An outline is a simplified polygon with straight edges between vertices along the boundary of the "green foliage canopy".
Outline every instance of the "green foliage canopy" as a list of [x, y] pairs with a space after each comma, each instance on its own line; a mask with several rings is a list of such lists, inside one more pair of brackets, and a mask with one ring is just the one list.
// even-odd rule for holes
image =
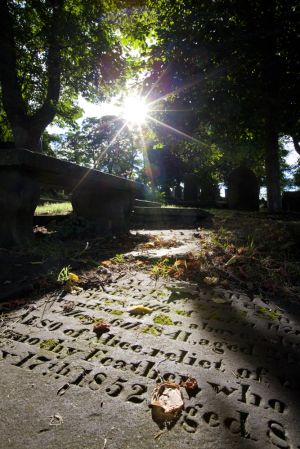
[[16, 145], [37, 150], [39, 140], [46, 126], [51, 123], [55, 116], [65, 124], [80, 116], [80, 111], [76, 102], [79, 93], [87, 98], [100, 100], [102, 94], [120, 74], [122, 67], [121, 49], [112, 22], [112, 12], [121, 5], [116, 2], [101, 0], [29, 0], [25, 2], [20, 0], [3, 0], [0, 4], [0, 75], [2, 100], [1, 117], [4, 111], [11, 128]]
[[61, 137], [59, 141], [53, 145], [55, 155], [61, 158], [72, 162], [101, 170], [108, 173], [131, 178], [135, 176], [138, 170], [140, 162], [139, 145], [136, 136], [129, 131], [127, 127], [124, 127], [122, 121], [112, 116], [105, 116], [101, 118], [86, 118], [82, 123], [79, 129], [69, 132]]
[[152, 46], [150, 84], [156, 83], [156, 90], [161, 89], [157, 96], [179, 96], [182, 108], [189, 107], [192, 120], [187, 131], [195, 136], [198, 128], [206, 127], [213, 136], [215, 144], [225, 152], [230, 153], [233, 160], [235, 151], [242, 152], [249, 161], [254, 160], [251, 154], [259, 150], [262, 154], [268, 190], [269, 207], [274, 210], [280, 209], [280, 158], [279, 137], [285, 134], [293, 135], [299, 133], [299, 57], [297, 51], [299, 47], [299, 36], [297, 30], [297, 3], [293, 0], [282, 1], [274, 0], [266, 2], [259, 0], [247, 3], [234, 0], [199, 1], [185, 0], [165, 0], [155, 1], [149, 0], [148, 4], [157, 18], [156, 32], [156, 45]]

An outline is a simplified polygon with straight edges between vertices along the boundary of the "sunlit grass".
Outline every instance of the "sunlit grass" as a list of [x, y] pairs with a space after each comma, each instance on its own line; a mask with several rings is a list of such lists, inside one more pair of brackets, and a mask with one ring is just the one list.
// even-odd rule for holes
[[50, 203], [47, 202], [42, 205], [38, 206], [37, 207], [35, 211], [35, 215], [45, 215], [43, 214], [50, 215], [59, 215], [66, 214], [72, 212], [72, 206], [71, 202]]

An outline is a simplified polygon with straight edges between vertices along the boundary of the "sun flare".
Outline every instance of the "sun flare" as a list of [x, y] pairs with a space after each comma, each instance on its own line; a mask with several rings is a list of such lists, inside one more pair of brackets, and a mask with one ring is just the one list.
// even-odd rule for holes
[[122, 116], [128, 124], [133, 125], [143, 125], [146, 121], [148, 115], [149, 109], [146, 103], [145, 99], [139, 96], [128, 96], [124, 101], [122, 107]]

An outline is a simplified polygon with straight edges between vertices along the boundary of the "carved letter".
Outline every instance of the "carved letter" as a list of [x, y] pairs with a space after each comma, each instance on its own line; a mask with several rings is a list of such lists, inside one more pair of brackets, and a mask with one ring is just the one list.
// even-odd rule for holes
[[231, 395], [233, 392], [239, 390], [236, 388], [224, 386], [219, 385], [214, 383], [208, 382], [208, 383], [217, 394], [222, 393], [227, 396]]
[[287, 441], [286, 433], [284, 428], [283, 425], [275, 421], [270, 421], [269, 420], [268, 425], [269, 431], [268, 429], [267, 434], [272, 444], [277, 447], [281, 449], [289, 449], [290, 447]]

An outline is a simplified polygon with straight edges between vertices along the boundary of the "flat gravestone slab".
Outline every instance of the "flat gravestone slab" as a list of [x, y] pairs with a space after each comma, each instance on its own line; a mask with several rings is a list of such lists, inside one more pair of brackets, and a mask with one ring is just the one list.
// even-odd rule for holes
[[162, 207], [135, 207], [134, 210], [131, 223], [133, 227], [149, 229], [155, 228], [156, 229], [167, 229], [177, 227], [181, 227], [191, 226], [195, 227], [205, 219], [210, 219], [212, 215], [206, 211], [198, 208], [180, 208], [176, 207], [172, 208]]
[[[198, 286], [180, 282], [156, 281], [139, 272], [122, 276], [104, 291], [89, 290], [76, 295], [69, 294], [63, 299], [43, 299], [32, 307], [22, 308], [8, 320], [1, 334], [1, 394], [0, 447], [18, 449], [22, 447], [74, 449], [157, 448], [253, 449], [269, 448], [300, 449], [299, 353], [300, 324], [293, 317], [264, 303], [258, 297], [251, 300], [245, 295], [219, 289], [198, 290]], [[190, 398], [182, 387], [185, 408], [173, 427], [161, 434], [158, 425], [152, 419], [149, 401], [157, 382], [164, 380], [180, 382], [188, 376], [195, 377], [200, 389]], [[93, 331], [93, 321], [103, 318], [111, 323], [110, 331], [97, 338]], [[127, 310], [138, 303], [153, 308], [152, 314], [133, 316]]]
[[[161, 248], [155, 248], [155, 244], [153, 249], [147, 249], [143, 248], [139, 250], [135, 250], [125, 254], [126, 257], [132, 257], [142, 259], [149, 259], [147, 260], [162, 258], [184, 258], [187, 254], [199, 251], [199, 243], [193, 239], [193, 234], [195, 234], [195, 230], [183, 229], [175, 230], [170, 230], [153, 231], [149, 230], [145, 231], [140, 229], [138, 232], [139, 235], [146, 235], [154, 237], [158, 236], [161, 240], [167, 242], [171, 239], [173, 243], [171, 247], [166, 246]], [[176, 241], [177, 246], [173, 245]]]

